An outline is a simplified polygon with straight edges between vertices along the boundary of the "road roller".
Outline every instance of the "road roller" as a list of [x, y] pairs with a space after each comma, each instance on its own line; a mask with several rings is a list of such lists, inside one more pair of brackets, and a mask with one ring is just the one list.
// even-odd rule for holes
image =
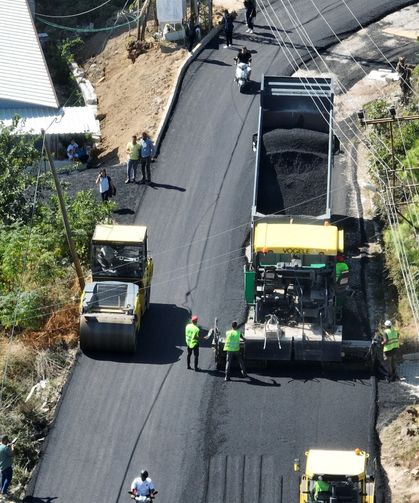
[[153, 272], [153, 263], [147, 249], [147, 230], [145, 226], [133, 225], [101, 224], [96, 226], [91, 245], [91, 260], [92, 282], [85, 285], [80, 304], [80, 346], [83, 351], [94, 351], [135, 352], [142, 317], [150, 304], [151, 283]]
[[[374, 503], [375, 495], [375, 479], [374, 475], [375, 461], [371, 459], [368, 453], [357, 448], [353, 450], [330, 450], [312, 449], [306, 452], [306, 467], [305, 472], [300, 479], [300, 486], [299, 503]], [[294, 471], [300, 471], [299, 461], [297, 458], [294, 462]]]

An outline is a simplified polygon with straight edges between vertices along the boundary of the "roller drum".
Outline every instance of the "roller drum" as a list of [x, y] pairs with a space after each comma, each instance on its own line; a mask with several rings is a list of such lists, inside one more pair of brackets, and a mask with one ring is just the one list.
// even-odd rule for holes
[[134, 353], [136, 350], [136, 335], [135, 318], [133, 315], [113, 314], [83, 314], [80, 318], [80, 346], [83, 352], [89, 351], [98, 352], [109, 351], [129, 353]]

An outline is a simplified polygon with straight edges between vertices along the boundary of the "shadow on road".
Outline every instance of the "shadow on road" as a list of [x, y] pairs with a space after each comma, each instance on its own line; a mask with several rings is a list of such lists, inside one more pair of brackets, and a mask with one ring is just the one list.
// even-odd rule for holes
[[91, 352], [85, 353], [87, 357], [97, 360], [132, 363], [144, 363], [152, 365], [160, 365], [173, 363], [180, 360], [183, 350], [180, 346], [184, 346], [185, 342], [184, 337], [184, 332], [187, 321], [190, 317], [189, 311], [183, 308], [168, 304], [152, 304], [144, 316], [140, 330], [136, 353], [132, 355], [122, 354]]
[[23, 502], [26, 503], [52, 503], [53, 501], [58, 499], [58, 497], [38, 497], [28, 496], [23, 499]]
[[163, 189], [172, 190], [176, 190], [181, 192], [185, 192], [187, 190], [183, 187], [178, 186], [167, 184], [166, 184], [151, 182], [149, 185], [149, 187], [154, 189], [157, 190], [160, 188]]
[[118, 208], [120, 209], [116, 209], [112, 212], [115, 214], [124, 215], [131, 215], [135, 214], [135, 211], [129, 208]]
[[251, 80], [252, 81], [247, 82], [247, 83], [242, 90], [242, 94], [252, 95], [256, 95], [260, 92], [261, 84], [260, 82], [256, 82]]
[[197, 59], [197, 61], [201, 61], [203, 63], [207, 63], [219, 66], [224, 66], [229, 67], [233, 65], [231, 64], [229, 64], [222, 61], [211, 59]]

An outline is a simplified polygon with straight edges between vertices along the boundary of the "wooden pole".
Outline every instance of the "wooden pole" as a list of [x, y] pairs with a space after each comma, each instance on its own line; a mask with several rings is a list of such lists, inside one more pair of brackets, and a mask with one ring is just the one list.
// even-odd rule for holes
[[213, 27], [213, 5], [212, 0], [208, 0], [209, 16], [209, 29], [212, 29]]
[[144, 41], [147, 21], [149, 15], [151, 4], [151, 3], [149, 0], [146, 2], [147, 6], [145, 12], [144, 17], [142, 21], [141, 26], [140, 41]]
[[45, 130], [40, 130], [44, 138], [44, 145], [50, 166], [54, 179], [56, 190], [58, 197], [62, 216], [69, 248], [71, 254], [78, 278], [80, 289], [83, 290], [85, 286], [84, 278], [79, 259], [75, 247], [74, 242], [72, 238], [70, 225], [66, 209], [63, 195], [61, 187], [55, 167], [49, 149], [45, 140]]

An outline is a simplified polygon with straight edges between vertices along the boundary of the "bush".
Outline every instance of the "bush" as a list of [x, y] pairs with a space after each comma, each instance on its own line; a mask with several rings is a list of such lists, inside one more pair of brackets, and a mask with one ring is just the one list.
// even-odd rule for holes
[[10, 329], [15, 324], [18, 328], [35, 329], [39, 328], [44, 320], [45, 314], [48, 314], [44, 306], [45, 299], [39, 292], [40, 291], [24, 291], [19, 293], [12, 291], [7, 294], [0, 296], [0, 325], [6, 329]]

